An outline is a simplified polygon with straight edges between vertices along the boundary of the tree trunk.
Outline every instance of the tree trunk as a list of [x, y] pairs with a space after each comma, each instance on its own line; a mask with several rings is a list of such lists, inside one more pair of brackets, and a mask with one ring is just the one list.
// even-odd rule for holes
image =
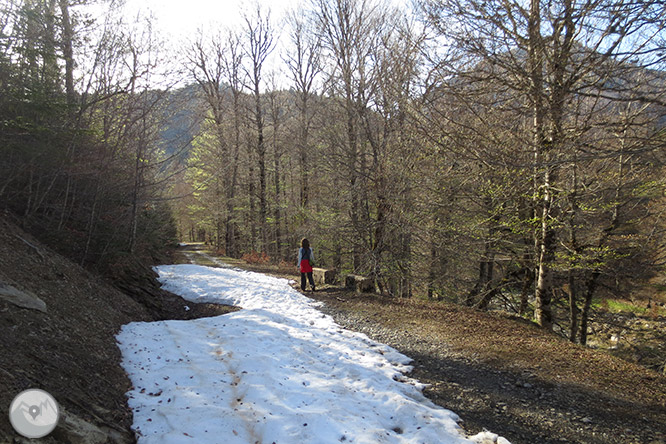
[[[274, 151], [274, 169], [275, 205], [274, 215], [275, 219], [275, 239], [276, 243], [275, 254], [275, 259], [277, 260], [283, 256], [282, 247], [281, 216], [281, 197], [280, 174], [281, 169], [280, 166], [280, 155], [278, 145], [278, 139], [277, 135], [279, 127], [276, 120], [274, 122], [274, 135], [273, 139]], [[279, 113], [276, 113], [275, 118], [277, 119]]]
[[68, 0], [59, 0], [59, 4], [62, 18], [62, 46], [63, 56], [65, 60], [65, 87], [69, 114], [72, 115], [76, 101], [76, 93], [74, 87], [74, 66], [75, 68], [73, 52], [73, 30], [69, 12], [69, 7]]
[[262, 252], [267, 252], [267, 231], [266, 226], [268, 214], [266, 192], [267, 185], [266, 180], [266, 150], [264, 136], [264, 116], [261, 93], [262, 73], [263, 65], [267, 57], [273, 49], [273, 31], [269, 21], [270, 14], [263, 18], [261, 8], [257, 4], [256, 20], [252, 20], [247, 16], [245, 17], [247, 42], [247, 49], [251, 65], [248, 71], [251, 90], [254, 97], [254, 121], [257, 133], [257, 141], [256, 148], [259, 172], [259, 214], [260, 248]]
[[591, 274], [587, 280], [585, 286], [585, 291], [583, 308], [581, 312], [580, 323], [580, 345], [586, 345], [588, 333], [588, 326], [589, 314], [594, 293], [596, 289], [598, 277], [600, 276], [600, 272], [596, 270], [591, 273]]
[[347, 159], [349, 175], [350, 195], [351, 206], [350, 212], [352, 227], [352, 234], [355, 238], [353, 242], [352, 261], [353, 273], [359, 273], [361, 266], [361, 247], [359, 238], [360, 228], [360, 209], [361, 205], [358, 180], [358, 165], [357, 167], [358, 158], [357, 125], [353, 102], [351, 95], [351, 91], [348, 91], [348, 95], [346, 108], [347, 116]]
[[[574, 160], [572, 180], [572, 188], [569, 194], [570, 207], [569, 210], [570, 211], [568, 223], [569, 227], [569, 249], [578, 255], [580, 249], [577, 242], [577, 232], [576, 221], [579, 209], [578, 202], [578, 166], [576, 160]], [[570, 321], [569, 330], [569, 340], [575, 343], [578, 329], [578, 315], [579, 311], [578, 307], [576, 282], [575, 275], [575, 269], [578, 260], [576, 256], [568, 271], [569, 303]]]
[[233, 132], [233, 152], [230, 179], [227, 190], [227, 212], [225, 225], [226, 229], [225, 236], [225, 249], [229, 257], [239, 257], [237, 241], [236, 211], [235, 207], [236, 189], [238, 182], [238, 175], [241, 146], [241, 115], [239, 66], [236, 63], [238, 56], [237, 52], [238, 48], [236, 39], [230, 49], [232, 66], [228, 68], [231, 85], [233, 104], [233, 119], [234, 123]]
[[260, 241], [260, 248], [262, 252], [267, 252], [267, 234], [266, 225], [268, 210], [267, 211], [266, 186], [266, 152], [263, 128], [263, 113], [258, 82], [255, 85], [255, 114], [257, 129], [257, 146], [256, 148], [258, 157], [259, 177], [259, 219]]
[[252, 251], [256, 251], [257, 227], [257, 220], [255, 212], [255, 182], [253, 162], [252, 156], [250, 154], [249, 167], [248, 184], [249, 210], [249, 216], [248, 214], [250, 229], [251, 229], [250, 250]]
[[[436, 265], [438, 262], [438, 252], [434, 242], [431, 241], [431, 246], [429, 260], [428, 278], [427, 287], [427, 293], [428, 299], [434, 299], [435, 289], [435, 283], [437, 278], [437, 274]], [[437, 299], [440, 299], [439, 295]]]
[[[540, 209], [541, 225], [535, 236], [536, 254], [537, 261], [535, 299], [536, 299], [535, 320], [542, 327], [546, 329], [552, 329], [553, 322], [551, 304], [551, 264], [554, 257], [554, 231], [550, 225], [551, 211], [553, 200], [553, 193], [551, 179], [551, 167], [548, 163], [548, 149], [544, 138], [545, 111], [543, 103], [544, 91], [543, 71], [544, 61], [544, 55], [541, 31], [540, 0], [531, 0], [528, 24], [528, 59], [530, 86], [530, 99], [532, 103], [533, 115], [533, 146], [535, 158], [535, 184], [534, 194], [538, 204], [534, 207]], [[544, 166], [543, 181], [538, 170], [543, 161]], [[540, 194], [544, 195], [539, 199]]]
[[303, 209], [307, 208], [309, 200], [309, 179], [308, 150], [308, 136], [309, 132], [308, 115], [308, 92], [301, 92], [301, 98], [300, 121], [301, 128], [300, 129], [299, 151], [301, 180], [300, 195], [300, 204]]
[[550, 224], [552, 200], [552, 196], [550, 188], [550, 175], [547, 170], [544, 186], [544, 196], [542, 204], [541, 227], [539, 240], [538, 265], [536, 290], [535, 295], [536, 300], [535, 319], [538, 324], [545, 329], [552, 330], [553, 323], [552, 306], [551, 308], [552, 296], [552, 272], [551, 267], [554, 257], [554, 249], [555, 233]]
[[569, 330], [569, 339], [571, 342], [575, 342], [578, 329], [578, 314], [579, 310], [577, 304], [577, 295], [575, 278], [573, 270], [569, 270], [568, 273], [569, 301], [570, 321]]

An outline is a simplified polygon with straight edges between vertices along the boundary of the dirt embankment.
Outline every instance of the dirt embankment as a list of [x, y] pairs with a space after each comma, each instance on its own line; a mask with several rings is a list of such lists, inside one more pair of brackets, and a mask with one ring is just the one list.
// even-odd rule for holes
[[[145, 289], [134, 298], [112, 287], [106, 282], [52, 251], [5, 219], [0, 216], [0, 289], [4, 289], [5, 296], [0, 295], [0, 404], [5, 411], [0, 411], [0, 443], [21, 442], [22, 438], [15, 433], [8, 420], [8, 408], [14, 396], [29, 388], [40, 388], [52, 394], [62, 410], [58, 427], [41, 443], [130, 443], [136, 441], [131, 431], [132, 415], [127, 407], [125, 395], [131, 384], [120, 364], [121, 355], [115, 341], [115, 335], [123, 324], [135, 321], [148, 321], [163, 318], [183, 319], [228, 312], [228, 307], [190, 304], [190, 311], [184, 309], [185, 303], [182, 299], [153, 287]], [[154, 301], [147, 307], [136, 300], [150, 301]]]

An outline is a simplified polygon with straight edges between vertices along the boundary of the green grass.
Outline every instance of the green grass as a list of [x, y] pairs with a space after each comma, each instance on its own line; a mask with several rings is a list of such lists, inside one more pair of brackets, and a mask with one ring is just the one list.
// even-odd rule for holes
[[593, 308], [597, 310], [605, 310], [611, 313], [632, 313], [636, 315], [647, 316], [651, 315], [660, 316], [666, 316], [666, 307], [657, 307], [654, 302], [651, 308], [647, 308], [647, 301], [640, 301], [640, 306], [630, 301], [615, 299], [604, 299], [606, 300], [595, 299], [592, 305]]
[[608, 299], [605, 303], [608, 309], [608, 311], [616, 313], [621, 312], [629, 312], [642, 315], [646, 314], [649, 310], [645, 307], [638, 306], [630, 302], [620, 300]]

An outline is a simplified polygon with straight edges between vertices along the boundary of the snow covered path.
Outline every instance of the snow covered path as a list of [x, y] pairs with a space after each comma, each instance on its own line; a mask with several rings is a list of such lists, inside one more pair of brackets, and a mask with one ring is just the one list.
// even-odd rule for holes
[[260, 444], [351, 443], [461, 443], [509, 442], [488, 432], [465, 439], [456, 423], [457, 415], [435, 405], [423, 396], [418, 383], [405, 377], [409, 358], [360, 334], [344, 330], [316, 309], [316, 303], [291, 288], [286, 280], [234, 269], [213, 268], [194, 265], [158, 266], [164, 288], [194, 302], [215, 302], [242, 306], [244, 310], [221, 316], [190, 321], [171, 321], [127, 324], [116, 337], [123, 356], [123, 365], [135, 386], [128, 394], [130, 407], [134, 410], [134, 427], [139, 443], [225, 443]]

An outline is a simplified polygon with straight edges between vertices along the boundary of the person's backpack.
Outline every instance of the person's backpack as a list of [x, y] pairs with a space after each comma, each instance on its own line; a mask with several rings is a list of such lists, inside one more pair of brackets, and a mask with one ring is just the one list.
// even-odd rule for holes
[[309, 247], [308, 249], [304, 249], [302, 260], [308, 260], [309, 263], [311, 267], [314, 266], [313, 262], [311, 258], [311, 252]]

